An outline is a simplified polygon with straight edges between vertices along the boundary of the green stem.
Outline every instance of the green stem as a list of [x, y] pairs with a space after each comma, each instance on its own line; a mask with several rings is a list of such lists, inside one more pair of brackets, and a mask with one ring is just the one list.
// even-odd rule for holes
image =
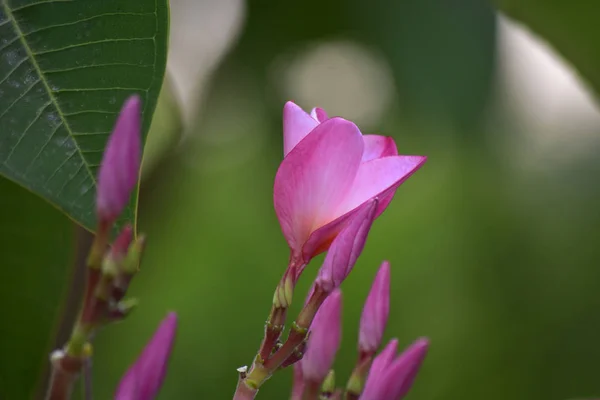
[[73, 388], [86, 360], [91, 356], [91, 346], [88, 341], [94, 327], [99, 314], [98, 303], [95, 296], [95, 291], [101, 279], [101, 264], [109, 239], [109, 226], [103, 224], [99, 226], [88, 256], [86, 272], [86, 287], [82, 299], [79, 313], [72, 330], [71, 335], [63, 350], [57, 350], [51, 355], [52, 370], [49, 385], [45, 396], [46, 400], [66, 400], [70, 399]]

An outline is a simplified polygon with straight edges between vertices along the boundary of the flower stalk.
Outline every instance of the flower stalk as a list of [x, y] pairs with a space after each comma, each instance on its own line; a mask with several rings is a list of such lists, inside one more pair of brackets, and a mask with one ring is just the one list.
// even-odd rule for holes
[[140, 127], [141, 102], [137, 96], [131, 96], [124, 104], [107, 144], [98, 176], [98, 183], [96, 193], [96, 206], [97, 222], [96, 233], [87, 258], [86, 264], [85, 288], [78, 314], [69, 339], [62, 349], [55, 350], [50, 357], [52, 372], [46, 395], [46, 400], [66, 400], [70, 398], [73, 386], [85, 365], [89, 365], [92, 350], [91, 339], [96, 329], [111, 322], [121, 319], [131, 308], [131, 303], [121, 301], [132, 276], [137, 270], [144, 242], [143, 236], [132, 242], [133, 234], [132, 226], [126, 226], [118, 236], [109, 249], [110, 233], [116, 220], [128, 203], [131, 193], [136, 186], [140, 163], [141, 134]]

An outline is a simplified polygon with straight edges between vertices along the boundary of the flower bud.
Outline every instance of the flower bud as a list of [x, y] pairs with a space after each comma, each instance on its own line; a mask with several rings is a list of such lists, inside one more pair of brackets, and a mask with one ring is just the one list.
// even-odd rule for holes
[[140, 165], [141, 151], [141, 99], [135, 95], [128, 98], [122, 108], [111, 135], [108, 140], [104, 153], [98, 176], [96, 204], [97, 212], [100, 222], [111, 223], [119, 216], [129, 201], [130, 196], [137, 183]]
[[314, 383], [321, 384], [328, 374], [334, 361], [341, 339], [341, 292], [338, 288], [330, 294], [319, 309], [312, 323], [306, 351], [301, 362], [304, 382], [309, 381]]
[[175, 313], [169, 313], [159, 326], [154, 335], [135, 362], [124, 375], [116, 391], [115, 400], [151, 400], [155, 398], [158, 393], [164, 379], [166, 372], [168, 360], [171, 353], [177, 326], [177, 317]]
[[376, 276], [371, 289], [364, 306], [360, 321], [359, 340], [359, 351], [366, 353], [372, 353], [376, 352], [381, 343], [389, 315], [390, 301], [390, 263], [384, 260]]
[[363, 204], [353, 217], [349, 220], [347, 224], [340, 233], [333, 241], [320, 270], [316, 281], [324, 291], [330, 292], [335, 288], [339, 287], [352, 270], [365, 245], [367, 237], [373, 222], [378, 203], [376, 198]]
[[360, 397], [361, 400], [385, 400], [394, 399], [398, 400], [403, 398], [411, 388], [417, 373], [426, 355], [429, 343], [427, 339], [421, 338], [416, 341], [404, 351], [401, 355], [394, 359], [397, 348], [397, 340], [392, 340], [386, 347], [374, 360], [367, 379], [364, 390]]

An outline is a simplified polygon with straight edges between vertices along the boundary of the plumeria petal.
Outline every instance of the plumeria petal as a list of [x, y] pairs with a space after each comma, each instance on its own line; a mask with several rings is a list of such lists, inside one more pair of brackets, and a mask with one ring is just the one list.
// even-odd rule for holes
[[374, 219], [375, 212], [377, 208], [377, 200], [375, 199], [362, 205], [357, 213], [349, 220], [347, 225], [334, 240], [326, 256], [323, 264], [318, 274], [316, 281], [324, 291], [329, 292], [335, 288], [339, 287], [351, 271], [364, 247], [366, 240]]
[[359, 347], [360, 351], [368, 353], [374, 353], [380, 345], [388, 319], [390, 306], [390, 263], [384, 260], [376, 276], [362, 312], [360, 323], [359, 338]]
[[376, 135], [363, 135], [363, 139], [365, 144], [364, 152], [363, 153], [362, 162], [366, 162], [375, 159], [390, 156], [394, 156], [398, 155], [398, 151], [394, 139], [391, 137]]
[[348, 195], [344, 199], [344, 203], [340, 205], [337, 214], [342, 215], [358, 206], [373, 197], [378, 197], [382, 199], [383, 204], [379, 204], [376, 216], [380, 215], [385, 209], [391, 200], [390, 196], [394, 193], [397, 188], [401, 184], [417, 170], [421, 167], [426, 160], [426, 157], [418, 156], [392, 156], [372, 160], [361, 164], [352, 187]]
[[98, 180], [96, 205], [99, 218], [107, 222], [112, 222], [122, 211], [128, 202], [132, 191], [137, 183], [141, 156], [141, 99], [135, 95], [128, 98], [122, 108], [111, 135], [108, 140], [103, 157], [98, 175]]
[[309, 133], [320, 123], [314, 118], [293, 102], [290, 101], [285, 104], [283, 114], [284, 151], [284, 157]]
[[334, 219], [333, 214], [348, 193], [358, 171], [363, 150], [362, 136], [355, 124], [341, 118], [332, 118], [319, 125], [307, 136], [285, 157], [276, 174], [274, 186], [274, 200], [275, 210], [284, 234], [293, 252], [300, 255], [303, 246], [312, 232]]
[[327, 114], [323, 109], [319, 108], [313, 108], [310, 114], [312, 118], [320, 123], [324, 122], [328, 119], [328, 115]]
[[304, 381], [311, 381], [319, 384], [324, 380], [332, 366], [341, 340], [341, 291], [337, 288], [326, 299], [319, 309], [312, 323], [306, 351], [302, 360], [302, 370]]
[[333, 241], [336, 237], [347, 224], [350, 219], [359, 211], [360, 207], [357, 208], [330, 222], [329, 222], [313, 232], [311, 234], [302, 249], [303, 258], [306, 263], [312, 258], [321, 253], [328, 250]]
[[177, 324], [177, 317], [175, 313], [170, 313], [163, 320], [154, 334], [152, 338], [145, 347], [141, 354], [135, 362], [128, 370], [120, 382], [115, 395], [115, 400], [151, 400], [155, 398], [162, 384], [166, 373], [167, 365], [174, 341]]

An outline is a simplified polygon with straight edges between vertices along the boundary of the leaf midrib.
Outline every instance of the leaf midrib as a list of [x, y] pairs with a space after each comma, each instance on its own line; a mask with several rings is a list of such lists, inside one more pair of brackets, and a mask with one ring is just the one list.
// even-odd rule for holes
[[94, 186], [96, 186], [96, 178], [92, 172], [88, 164], [68, 122], [46, 79], [44, 74], [37, 61], [34, 54], [26, 40], [18, 22], [14, 16], [7, 0], [2, 1], [2, 6], [18, 36], [21, 43], [33, 65], [36, 72], [39, 76], [42, 83], [51, 102], [54, 106], [68, 134], [75, 146], [78, 153], [82, 160], [83, 164], [92, 180]]

